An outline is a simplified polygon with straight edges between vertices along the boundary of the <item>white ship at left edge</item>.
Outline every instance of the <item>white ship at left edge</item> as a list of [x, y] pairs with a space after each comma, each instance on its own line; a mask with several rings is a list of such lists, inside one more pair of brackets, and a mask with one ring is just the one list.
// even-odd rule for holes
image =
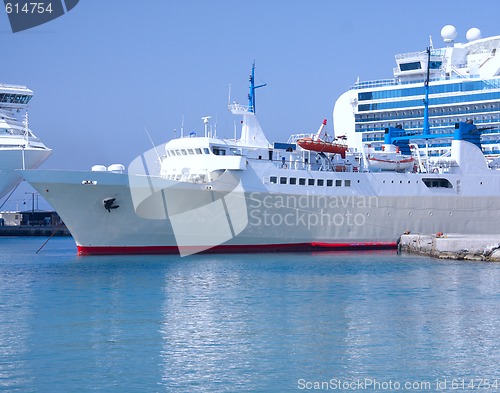
[[4, 197], [22, 181], [22, 177], [18, 169], [37, 169], [51, 154], [52, 150], [45, 145], [30, 129], [27, 108], [33, 96], [33, 91], [24, 86], [0, 84], [0, 198]]

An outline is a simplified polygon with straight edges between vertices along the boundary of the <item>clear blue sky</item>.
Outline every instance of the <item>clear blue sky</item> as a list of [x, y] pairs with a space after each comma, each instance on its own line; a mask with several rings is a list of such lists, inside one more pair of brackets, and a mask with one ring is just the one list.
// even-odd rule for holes
[[[315, 131], [324, 117], [332, 130], [332, 111], [335, 100], [359, 78], [363, 80], [391, 78], [395, 54], [424, 50], [432, 35], [435, 47], [443, 46], [439, 31], [446, 24], [454, 24], [458, 31], [457, 41], [464, 42], [467, 29], [478, 26], [484, 36], [499, 35], [498, 18], [500, 3], [494, 0], [465, 1], [449, 0], [411, 2], [386, 0], [341, 1], [333, 0], [257, 0], [248, 2], [219, 0], [80, 0], [79, 4], [64, 16], [33, 29], [12, 34], [5, 11], [0, 10], [0, 33], [3, 55], [0, 64], [0, 82], [26, 85], [36, 93], [30, 107], [30, 127], [54, 152], [42, 168], [88, 169], [95, 164], [128, 163], [140, 153], [152, 147], [143, 127], [148, 129], [156, 145], [171, 139], [184, 116], [186, 132], [203, 130], [202, 116], [217, 118], [218, 135], [232, 137], [234, 117], [226, 111], [228, 84], [232, 84], [232, 99], [245, 103], [250, 66], [256, 60], [256, 82], [269, 85], [257, 91], [257, 115], [269, 140], [286, 141], [290, 133]], [[18, 194], [25, 198], [23, 187]]]

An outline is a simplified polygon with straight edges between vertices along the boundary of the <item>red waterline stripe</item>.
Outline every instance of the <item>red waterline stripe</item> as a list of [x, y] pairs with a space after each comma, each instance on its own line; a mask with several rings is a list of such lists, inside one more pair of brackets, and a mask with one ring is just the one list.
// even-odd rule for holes
[[[213, 247], [203, 251], [202, 253], [250, 253], [273, 252], [301, 252], [305, 251], [352, 250], [389, 249], [396, 248], [397, 242], [374, 242], [340, 243], [313, 242], [311, 243], [280, 244], [244, 245], [221, 245]], [[177, 246], [83, 246], [77, 246], [78, 255], [137, 255], [141, 254], [145, 255], [172, 254], [178, 254], [178, 250]]]

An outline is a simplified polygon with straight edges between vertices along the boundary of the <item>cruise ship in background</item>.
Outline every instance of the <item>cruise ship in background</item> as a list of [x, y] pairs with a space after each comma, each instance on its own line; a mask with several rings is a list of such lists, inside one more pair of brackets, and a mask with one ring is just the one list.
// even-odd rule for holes
[[17, 170], [22, 169], [34, 169], [40, 166], [51, 154], [51, 150], [44, 145], [42, 141], [33, 134], [29, 127], [27, 108], [29, 103], [33, 96], [33, 91], [24, 86], [0, 84], [0, 198], [2, 198], [21, 182], [22, 178], [20, 174]]
[[[377, 150], [383, 147], [385, 128], [401, 126], [408, 135], [416, 135], [412, 142], [417, 146], [421, 155], [435, 157], [449, 154], [455, 124], [472, 119], [477, 127], [482, 131], [482, 150], [493, 167], [500, 159], [500, 53], [500, 36], [481, 38], [481, 31], [474, 27], [466, 32], [467, 43], [455, 43], [457, 32], [454, 26], [446, 25], [440, 32], [446, 46], [442, 48], [434, 48], [431, 40], [429, 65], [426, 51], [399, 54], [395, 57], [397, 65], [394, 69], [394, 78], [364, 82], [358, 81], [336, 101], [333, 113], [335, 131], [337, 135], [345, 133], [350, 146], [363, 146]], [[424, 104], [427, 70], [429, 70], [429, 126], [431, 134], [443, 134], [443, 138], [436, 138], [431, 141], [419, 138], [417, 134], [423, 134], [424, 124]]]

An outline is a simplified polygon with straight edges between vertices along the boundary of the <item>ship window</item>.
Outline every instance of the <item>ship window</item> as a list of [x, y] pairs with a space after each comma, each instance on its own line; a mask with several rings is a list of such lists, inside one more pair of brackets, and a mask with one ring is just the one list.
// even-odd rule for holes
[[351, 180], [346, 180], [345, 179], [344, 184], [346, 187], [350, 187], [351, 185]]
[[373, 99], [372, 94], [372, 92], [364, 92], [362, 93], [358, 93], [358, 100], [360, 101], [365, 100], [369, 100]]
[[340, 180], [336, 180], [335, 182], [335, 186], [338, 187], [340, 187], [342, 185], [342, 181]]
[[432, 188], [453, 188], [452, 184], [450, 183], [448, 179], [442, 178], [424, 178], [422, 180], [427, 187]]
[[333, 186], [333, 180], [329, 179], [328, 181], [327, 179], [326, 185], [329, 187]]
[[313, 186], [314, 186], [315, 180], [313, 179], [308, 179], [308, 185]]
[[287, 184], [287, 177], [280, 177], [280, 184]]
[[277, 177], [275, 176], [271, 176], [270, 179], [270, 183], [277, 184]]
[[195, 151], [196, 154], [202, 154], [202, 152], [200, 148], [196, 148]]
[[193, 149], [187, 149], [187, 151], [189, 155], [193, 155], [194, 153]]
[[304, 178], [299, 178], [299, 185], [305, 185], [306, 183], [306, 179]]
[[317, 186], [324, 186], [324, 180], [322, 179], [317, 179]]
[[292, 185], [296, 185], [297, 183], [297, 179], [292, 177], [291, 179], [290, 177], [289, 184]]
[[206, 154], [210, 154], [210, 152], [208, 148], [203, 148], [203, 153]]
[[179, 157], [181, 155], [180, 150], [176, 150], [176, 153]]
[[419, 62], [412, 62], [410, 63], [406, 63], [400, 64], [400, 69], [401, 71], [405, 71], [421, 69], [421, 63]]
[[185, 149], [181, 149], [182, 155], [187, 155], [187, 153]]
[[440, 69], [442, 64], [442, 62], [440, 61], [431, 61], [429, 64], [429, 69]]
[[220, 148], [216, 147], [213, 147], [213, 153], [216, 155], [226, 155], [226, 153], [225, 149]]

